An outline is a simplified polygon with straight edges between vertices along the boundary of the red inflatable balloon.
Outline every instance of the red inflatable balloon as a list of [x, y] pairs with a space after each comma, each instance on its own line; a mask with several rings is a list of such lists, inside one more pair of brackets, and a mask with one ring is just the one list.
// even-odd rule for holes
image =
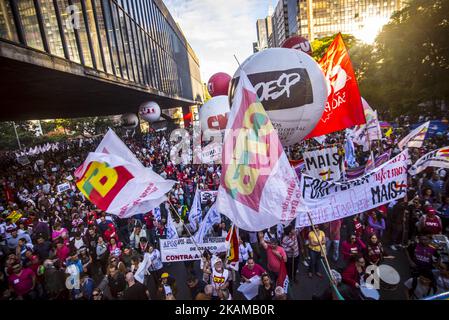
[[285, 40], [281, 47], [286, 48], [296, 49], [304, 52], [310, 55], [312, 55], [312, 48], [310, 42], [306, 39], [300, 36], [293, 36]]
[[231, 76], [225, 73], [221, 72], [215, 74], [209, 79], [208, 84], [208, 90], [209, 94], [213, 97], [221, 95], [227, 95], [228, 93], [229, 85], [231, 80]]

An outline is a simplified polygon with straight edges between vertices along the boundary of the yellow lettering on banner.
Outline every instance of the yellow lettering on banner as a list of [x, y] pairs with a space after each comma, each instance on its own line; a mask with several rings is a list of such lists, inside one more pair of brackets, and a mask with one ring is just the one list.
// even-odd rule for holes
[[243, 121], [243, 128], [238, 131], [234, 153], [226, 173], [225, 182], [233, 195], [237, 193], [243, 195], [248, 195], [252, 193], [256, 184], [260, 174], [259, 170], [260, 166], [266, 165], [266, 163], [260, 163], [260, 159], [258, 155], [268, 157], [268, 145], [265, 138], [274, 129], [266, 114], [263, 113], [263, 106], [259, 103], [252, 103], [245, 113]]
[[106, 163], [102, 163], [94, 161], [91, 164], [88, 170], [84, 176], [81, 182], [78, 183], [81, 190], [89, 199], [90, 190], [85, 189], [89, 187], [94, 189], [102, 196], [100, 197], [105, 197], [108, 193], [114, 186], [117, 183], [118, 177], [117, 171], [113, 168], [108, 166]]

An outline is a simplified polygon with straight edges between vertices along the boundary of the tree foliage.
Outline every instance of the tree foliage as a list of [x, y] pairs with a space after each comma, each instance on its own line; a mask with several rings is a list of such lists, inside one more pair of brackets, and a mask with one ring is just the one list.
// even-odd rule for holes
[[[45, 143], [58, 141], [70, 137], [75, 137], [80, 135], [85, 136], [91, 136], [107, 132], [108, 127], [112, 127], [115, 125], [111, 118], [107, 117], [86, 117], [84, 118], [62, 119], [47, 120], [41, 121], [41, 125], [44, 135], [40, 136], [36, 136], [36, 124], [30, 121], [19, 121], [15, 122], [18, 135], [22, 148], [26, 148]], [[13, 122], [0, 122], [0, 150], [14, 150], [18, 149], [18, 143], [14, 129]]]
[[[439, 107], [442, 101], [448, 102], [449, 96], [449, 0], [410, 0], [403, 9], [393, 14], [388, 24], [384, 26], [373, 45], [365, 44], [359, 41], [352, 36], [343, 34], [343, 38], [348, 49], [357, 78], [362, 96], [374, 107], [382, 111], [388, 111], [393, 116], [404, 114], [422, 114], [424, 104], [430, 106], [426, 111], [435, 115], [441, 111]], [[336, 35], [327, 37], [312, 42], [313, 56], [317, 61], [322, 57]]]

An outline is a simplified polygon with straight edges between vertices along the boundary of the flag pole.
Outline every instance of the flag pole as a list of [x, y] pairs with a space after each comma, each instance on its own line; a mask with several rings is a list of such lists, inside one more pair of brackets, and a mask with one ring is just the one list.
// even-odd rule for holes
[[200, 249], [193, 236], [190, 231], [186, 226], [184, 222], [177, 211], [174, 207], [169, 198], [167, 198], [167, 202], [168, 202], [175, 213], [182, 223], [185, 229], [188, 233], [190, 237], [197, 249], [200, 253], [202, 256], [204, 252], [200, 250]]

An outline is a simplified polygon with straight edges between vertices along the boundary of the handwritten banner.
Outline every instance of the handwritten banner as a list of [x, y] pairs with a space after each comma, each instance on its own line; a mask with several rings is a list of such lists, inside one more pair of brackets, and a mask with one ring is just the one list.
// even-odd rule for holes
[[[405, 197], [407, 189], [407, 167], [410, 161], [409, 157], [408, 148], [401, 153], [389, 161], [365, 175], [359, 178], [345, 182], [330, 182], [304, 175], [301, 176], [301, 189], [303, 198], [303, 202], [310, 214], [314, 224], [319, 224], [351, 216], [361, 212], [367, 211], [401, 198]], [[296, 221], [296, 227], [310, 226], [310, 222], [307, 214], [300, 214]]]
[[337, 145], [319, 150], [311, 151], [304, 152], [304, 156], [305, 174], [306, 174], [315, 178], [319, 178], [326, 181], [336, 181], [340, 180], [342, 176], [343, 158], [339, 153]]
[[203, 251], [207, 249], [213, 254], [222, 252], [226, 252], [226, 241], [225, 237], [213, 237], [209, 238], [205, 238], [201, 244], [198, 244], [198, 247], [194, 243], [191, 238], [165, 239], [160, 239], [160, 247], [162, 262], [170, 262], [185, 261], [200, 260], [202, 256]]

